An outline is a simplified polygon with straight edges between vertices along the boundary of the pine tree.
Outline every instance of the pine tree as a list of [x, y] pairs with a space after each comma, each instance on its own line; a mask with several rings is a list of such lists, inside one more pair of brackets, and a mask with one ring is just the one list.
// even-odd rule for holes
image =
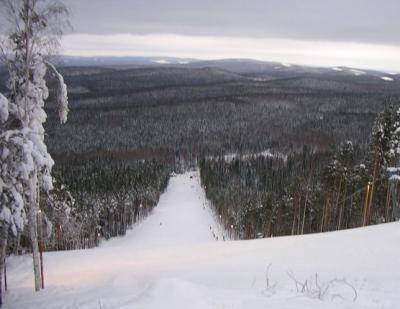
[[386, 178], [386, 170], [392, 156], [391, 151], [391, 143], [393, 132], [393, 119], [394, 111], [392, 106], [378, 116], [373, 127], [370, 148], [369, 160], [367, 161], [367, 165], [371, 174], [371, 177], [366, 190], [366, 198], [362, 216], [362, 225], [368, 225], [371, 219], [371, 213], [374, 214], [373, 220], [376, 221], [382, 216], [382, 211], [378, 201], [381, 200], [385, 200], [383, 196], [379, 200], [375, 197], [382, 194], [382, 189], [386, 194], [386, 190], [382, 187], [382, 180]]

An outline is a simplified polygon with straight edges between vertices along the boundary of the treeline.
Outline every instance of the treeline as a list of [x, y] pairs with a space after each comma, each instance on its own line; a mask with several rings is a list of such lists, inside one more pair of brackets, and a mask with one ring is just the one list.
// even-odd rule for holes
[[[89, 160], [81, 162], [73, 161], [66, 165], [60, 165], [53, 171], [56, 179], [55, 188], [50, 197], [42, 195], [40, 204], [41, 210], [39, 217], [39, 237], [44, 250], [65, 250], [90, 248], [98, 245], [101, 239], [107, 239], [125, 234], [128, 228], [148, 215], [157, 204], [161, 194], [167, 186], [171, 169], [168, 163], [157, 161], [136, 161], [132, 162], [116, 160], [111, 158], [93, 160]], [[11, 250], [17, 251], [29, 245], [23, 233], [15, 242], [11, 242]]]
[[400, 111], [390, 107], [376, 118], [368, 147], [355, 147], [352, 142], [344, 142], [334, 152], [320, 152], [304, 146], [302, 151], [289, 155], [287, 159], [266, 157], [239, 157], [231, 161], [224, 157], [204, 158], [200, 161], [201, 179], [207, 195], [222, 223], [227, 229], [231, 229], [238, 238], [246, 239], [250, 238], [300, 234], [344, 229], [391, 221], [398, 218], [397, 166], [400, 153], [399, 142]]

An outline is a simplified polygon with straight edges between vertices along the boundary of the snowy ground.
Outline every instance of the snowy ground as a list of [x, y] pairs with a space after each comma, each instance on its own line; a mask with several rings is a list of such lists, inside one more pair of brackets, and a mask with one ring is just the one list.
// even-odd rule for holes
[[[294, 237], [286, 237], [248, 241], [222, 241], [222, 233], [212, 216], [199, 183], [199, 173], [193, 172], [173, 177], [153, 214], [124, 237], [106, 242], [99, 248], [83, 251], [45, 253], [46, 290], [34, 294], [31, 261], [30, 257], [13, 257], [8, 260], [9, 290], [7, 295], [5, 308], [71, 309], [80, 308], [91, 309], [130, 308], [141, 309], [160, 308], [164, 309], [259, 308], [299, 309], [304, 308], [400, 308], [400, 224], [396, 223], [340, 232]], [[294, 281], [287, 275], [289, 271], [300, 281], [309, 283], [308, 293], [297, 292]], [[315, 273], [322, 291], [330, 281], [329, 287], [322, 300], [316, 298]], [[266, 273], [270, 264], [268, 289]], [[331, 281], [345, 278], [346, 283]], [[352, 287], [356, 288], [357, 298], [354, 303], [355, 294]]]

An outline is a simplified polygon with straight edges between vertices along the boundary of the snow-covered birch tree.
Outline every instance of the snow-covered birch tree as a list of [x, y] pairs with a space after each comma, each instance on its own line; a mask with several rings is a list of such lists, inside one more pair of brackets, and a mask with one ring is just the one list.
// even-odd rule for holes
[[43, 125], [46, 120], [44, 106], [49, 94], [45, 79], [46, 73], [58, 81], [56, 96], [61, 123], [67, 121], [68, 105], [67, 90], [62, 77], [57, 71], [53, 65], [46, 60], [46, 56], [57, 49], [64, 28], [67, 24], [68, 10], [62, 3], [44, 0], [0, 0], [0, 5], [3, 12], [7, 12], [8, 26], [6, 36], [0, 43], [2, 58], [7, 65], [10, 77], [7, 86], [9, 90], [8, 101], [4, 96], [0, 96], [0, 118], [1, 122], [0, 149], [1, 170], [0, 187], [0, 220], [3, 233], [0, 254], [1, 263], [4, 259], [6, 241], [5, 237], [10, 227], [14, 232], [18, 229], [22, 229], [26, 223], [32, 247], [35, 284], [35, 291], [41, 289], [41, 276], [38, 245], [37, 224], [40, 190], [49, 192], [52, 188], [51, 170], [54, 163], [46, 147], [44, 140], [45, 131]]

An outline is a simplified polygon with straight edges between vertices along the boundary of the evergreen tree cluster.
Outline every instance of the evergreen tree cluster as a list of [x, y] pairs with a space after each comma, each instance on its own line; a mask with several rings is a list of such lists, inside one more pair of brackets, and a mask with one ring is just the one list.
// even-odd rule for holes
[[[91, 248], [98, 245], [100, 240], [123, 235], [135, 223], [146, 217], [158, 203], [160, 195], [166, 187], [169, 179], [170, 169], [168, 164], [156, 161], [138, 161], [127, 163], [110, 158], [93, 160], [89, 160], [81, 162], [73, 161], [66, 165], [60, 165], [54, 171], [56, 182], [51, 195], [42, 194], [42, 212], [40, 216], [39, 237], [43, 244], [45, 250], [65, 250]], [[19, 246], [23, 248], [27, 244], [24, 240], [26, 235], [22, 234], [19, 241]]]
[[300, 152], [292, 153], [287, 157], [239, 156], [230, 161], [224, 156], [203, 158], [200, 162], [201, 178], [207, 196], [211, 201], [215, 211], [225, 228], [233, 230], [234, 236], [243, 239], [308, 233], [338, 230], [391, 221], [397, 219], [398, 207], [399, 156], [400, 110], [390, 107], [376, 117], [369, 144], [365, 146], [358, 146], [349, 141], [343, 142], [334, 152], [323, 152], [305, 147]]

